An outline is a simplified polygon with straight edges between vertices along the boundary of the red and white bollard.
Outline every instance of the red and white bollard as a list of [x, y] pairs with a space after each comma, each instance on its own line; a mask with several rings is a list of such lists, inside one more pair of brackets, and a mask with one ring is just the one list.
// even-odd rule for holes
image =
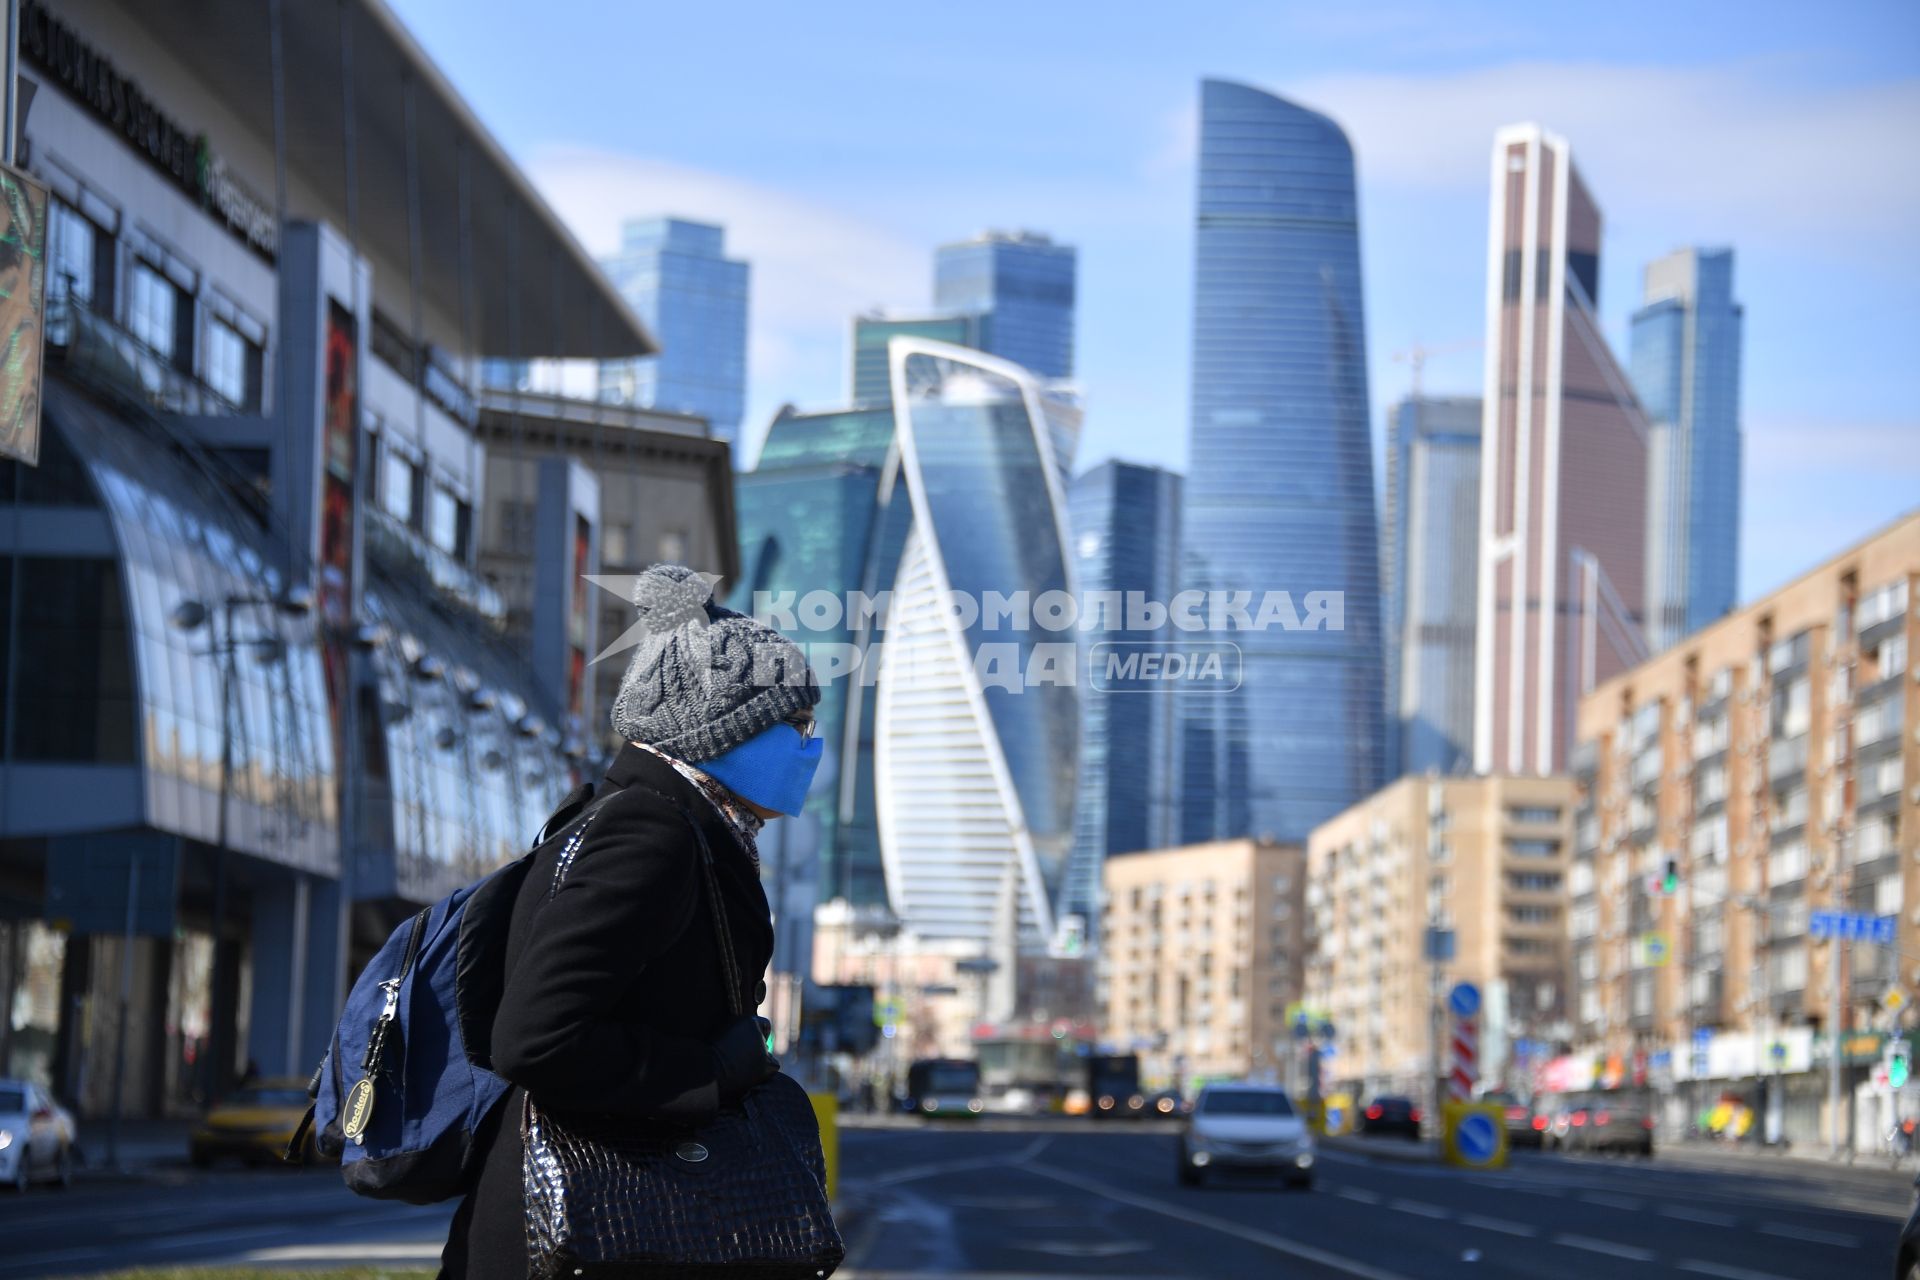
[[1447, 1082], [1449, 1100], [1457, 1102], [1470, 1102], [1473, 1087], [1477, 1079], [1477, 1058], [1478, 1040], [1477, 1017], [1455, 1017], [1451, 1038], [1451, 1058]]

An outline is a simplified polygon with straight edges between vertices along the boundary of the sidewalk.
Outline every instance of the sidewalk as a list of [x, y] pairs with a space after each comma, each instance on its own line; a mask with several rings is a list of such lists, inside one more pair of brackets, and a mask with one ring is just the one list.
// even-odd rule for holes
[[1656, 1145], [1658, 1157], [1704, 1166], [1735, 1167], [1775, 1161], [1830, 1167], [1913, 1174], [1920, 1171], [1920, 1161], [1908, 1156], [1896, 1164], [1890, 1154], [1875, 1152], [1859, 1152], [1834, 1159], [1825, 1143], [1773, 1146], [1757, 1143], [1729, 1143], [1695, 1140], [1679, 1140]]

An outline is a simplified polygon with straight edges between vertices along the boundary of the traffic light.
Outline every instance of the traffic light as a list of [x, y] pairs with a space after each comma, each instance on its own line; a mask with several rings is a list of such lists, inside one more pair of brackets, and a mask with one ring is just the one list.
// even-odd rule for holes
[[1679, 885], [1679, 872], [1677, 858], [1666, 858], [1660, 884], [1660, 890], [1663, 895], [1671, 896], [1677, 893]]
[[1889, 1086], [1894, 1089], [1901, 1089], [1906, 1083], [1910, 1074], [1910, 1042], [1903, 1036], [1897, 1036], [1888, 1043], [1886, 1066]]

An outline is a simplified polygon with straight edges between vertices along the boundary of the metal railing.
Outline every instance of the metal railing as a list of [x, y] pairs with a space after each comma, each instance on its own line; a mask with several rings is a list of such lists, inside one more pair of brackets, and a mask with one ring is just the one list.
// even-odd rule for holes
[[170, 357], [156, 350], [129, 331], [64, 292], [48, 298], [46, 320], [48, 345], [71, 376], [109, 395], [159, 413], [212, 416], [239, 414], [241, 407], [173, 363]]

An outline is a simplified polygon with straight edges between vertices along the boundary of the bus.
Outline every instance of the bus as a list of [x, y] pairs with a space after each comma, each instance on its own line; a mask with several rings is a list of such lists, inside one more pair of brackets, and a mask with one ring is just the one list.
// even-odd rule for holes
[[1143, 1118], [1147, 1113], [1147, 1099], [1141, 1087], [1139, 1057], [1134, 1054], [1094, 1055], [1087, 1059], [1087, 1088], [1090, 1104], [1090, 1113], [1097, 1118]]
[[902, 1111], [935, 1118], [978, 1116], [984, 1109], [980, 1085], [980, 1069], [974, 1061], [961, 1059], [923, 1059], [911, 1063], [907, 1075], [906, 1092], [898, 1099]]

